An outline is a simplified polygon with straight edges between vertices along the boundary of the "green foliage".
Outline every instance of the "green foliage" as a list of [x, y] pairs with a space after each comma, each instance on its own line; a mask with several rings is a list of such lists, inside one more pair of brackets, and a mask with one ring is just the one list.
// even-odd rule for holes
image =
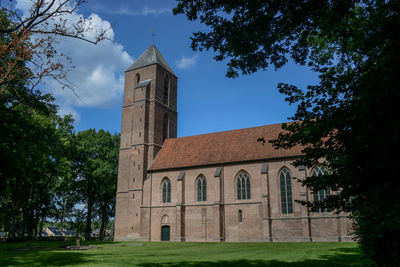
[[192, 38], [192, 49], [212, 49], [217, 52], [216, 60], [229, 59], [227, 77], [237, 77], [239, 72], [249, 74], [272, 65], [279, 69], [291, 58], [294, 62], [308, 66], [320, 76], [319, 84], [301, 88], [294, 85], [281, 83], [278, 87], [290, 104], [297, 104], [297, 111], [291, 119], [296, 121], [283, 127], [285, 131], [273, 143], [276, 147], [289, 148], [298, 145], [303, 146], [304, 156], [294, 164], [311, 168], [322, 161], [331, 170], [328, 174], [317, 177], [310, 176], [301, 182], [313, 191], [329, 188], [336, 193], [322, 202], [301, 202], [313, 209], [326, 208], [350, 213], [355, 222], [355, 232], [369, 263], [384, 266], [400, 266], [400, 181], [396, 175], [400, 164], [399, 147], [400, 121], [395, 111], [400, 99], [400, 81], [397, 73], [400, 68], [400, 0], [380, 1], [287, 1], [283, 0], [255, 1], [213, 1], [179, 0], [174, 14], [186, 14], [189, 20], [199, 20], [211, 29], [207, 32], [196, 32]]
[[116, 187], [118, 170], [118, 158], [120, 138], [119, 134], [111, 134], [103, 130], [96, 131], [95, 129], [90, 129], [78, 133], [74, 139], [75, 150], [74, 161], [74, 167], [77, 177], [75, 181], [77, 192], [81, 201], [85, 203], [87, 210], [87, 215], [85, 235], [89, 240], [91, 231], [93, 212], [100, 217], [101, 222], [100, 233], [100, 237], [103, 238], [109, 218], [114, 216]]
[[[60, 62], [61, 57], [69, 58], [54, 49], [53, 44], [56, 35], [82, 40], [94, 44], [106, 38], [106, 29], [94, 34], [94, 40], [84, 39], [84, 33], [93, 30], [90, 24], [81, 19], [75, 27], [67, 28], [66, 21], [59, 16], [72, 12], [84, 1], [37, 1], [32, 2], [30, 13], [21, 18], [11, 5], [2, 5], [0, 11], [0, 190], [0, 230], [9, 232], [10, 239], [38, 236], [47, 219], [56, 220], [62, 229], [67, 221], [81, 231], [81, 217], [88, 216], [86, 212], [77, 209], [77, 205], [86, 195], [82, 192], [81, 179], [86, 177], [96, 185], [96, 202], [92, 203], [100, 206], [102, 220], [106, 226], [110, 216], [113, 217], [113, 204], [110, 204], [115, 194], [118, 153], [114, 149], [119, 141], [119, 135], [112, 136], [101, 130], [98, 135], [103, 135], [104, 139], [91, 139], [79, 138], [85, 134], [75, 135], [72, 116], [61, 117], [57, 115], [57, 108], [54, 104], [54, 98], [49, 94], [43, 94], [34, 88], [46, 77], [53, 78], [61, 83], [66, 73], [64, 67]], [[95, 142], [97, 152], [102, 156], [102, 160], [87, 160], [84, 156], [92, 156], [92, 146], [86, 142]], [[47, 21], [56, 18], [60, 18], [59, 22], [53, 25]]]

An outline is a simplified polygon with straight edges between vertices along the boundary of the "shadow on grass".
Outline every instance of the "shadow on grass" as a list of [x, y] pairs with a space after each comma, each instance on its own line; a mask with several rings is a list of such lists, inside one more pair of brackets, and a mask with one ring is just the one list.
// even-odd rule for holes
[[332, 255], [323, 255], [318, 258], [320, 259], [313, 259], [291, 262], [276, 260], [243, 260], [221, 261], [208, 262], [206, 261], [189, 261], [158, 263], [143, 263], [138, 265], [142, 267], [168, 267], [189, 266], [212, 267], [222, 266], [237, 267], [242, 267], [246, 266], [257, 267], [305, 267], [314, 266], [329, 267], [333, 266], [337, 267], [360, 266], [362, 265], [362, 257], [359, 248], [341, 248], [332, 250], [336, 254]]
[[27, 266], [51, 266], [74, 265], [78, 265], [88, 263], [90, 262], [90, 254], [83, 254], [82, 252], [58, 251], [53, 250], [51, 251], [19, 251], [10, 256], [6, 258], [0, 257], [0, 266], [16, 266], [20, 265]]
[[[14, 250], [26, 245], [26, 242], [17, 242], [13, 243], [10, 243], [9, 246], [3, 246], [0, 252], [1, 256], [0, 257], [0, 266], [53, 266], [74, 265], [78, 265], [88, 263], [94, 263], [91, 259], [92, 254], [85, 253], [84, 251], [76, 251], [66, 250], [65, 247], [71, 245], [75, 245], [75, 242], [33, 242], [32, 246], [37, 249], [22, 251]], [[96, 246], [101, 245], [99, 246], [110, 244], [116, 244], [116, 242], [98, 241], [92, 242], [82, 242], [81, 245], [86, 245], [90, 244]], [[41, 248], [37, 248], [37, 244], [41, 244]]]
[[[361, 256], [360, 248], [340, 248], [330, 250], [328, 255], [322, 255], [317, 259], [306, 259], [292, 262], [288, 262], [283, 260], [253, 260], [249, 259], [233, 260], [210, 261], [206, 261], [206, 255], [204, 261], [181, 261], [156, 263], [151, 261], [152, 257], [147, 256], [148, 262], [136, 263], [136, 266], [147, 267], [171, 267], [186, 266], [215, 267], [220, 266], [241, 267], [245, 266], [258, 267], [264, 266], [271, 267], [283, 267], [281, 266], [296, 267], [321, 266], [323, 267], [334, 266], [342, 267], [347, 266], [361, 266]], [[70, 251], [59, 249], [35, 251], [14, 251], [5, 257], [0, 256], [0, 266], [56, 266], [71, 265], [75, 266], [89, 264], [96, 264], [97, 259], [94, 258], [95, 254], [78, 251]], [[158, 262], [160, 260], [160, 255], [154, 255]], [[135, 263], [133, 259], [131, 266]]]

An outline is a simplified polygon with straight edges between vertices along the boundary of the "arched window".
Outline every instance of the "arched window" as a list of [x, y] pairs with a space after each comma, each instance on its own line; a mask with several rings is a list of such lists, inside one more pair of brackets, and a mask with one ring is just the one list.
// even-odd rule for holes
[[169, 91], [169, 78], [167, 74], [164, 79], [164, 88], [163, 103], [168, 105]]
[[166, 113], [163, 118], [163, 143], [168, 137], [168, 127], [169, 121], [168, 114]]
[[238, 222], [241, 223], [242, 221], [242, 210], [239, 210], [238, 213]]
[[291, 182], [292, 176], [287, 168], [283, 168], [281, 171], [279, 176], [280, 182], [281, 202], [282, 214], [289, 214], [293, 213], [292, 189]]
[[168, 178], [164, 178], [164, 180], [162, 182], [162, 202], [165, 203], [170, 203], [171, 201], [171, 187], [170, 180]]
[[240, 172], [237, 179], [237, 199], [239, 200], [243, 200], [250, 199], [251, 195], [250, 194], [250, 179], [246, 172]]
[[[325, 188], [327, 189], [324, 189], [314, 192], [314, 201], [318, 201], [322, 202], [323, 201], [330, 195], [330, 191], [329, 188]], [[324, 175], [328, 173], [328, 171], [324, 165], [318, 165], [313, 169], [312, 174], [314, 176], [319, 176]], [[327, 210], [322, 208], [321, 208], [316, 211], [317, 212], [324, 212]]]
[[137, 85], [140, 81], [140, 75], [138, 72], [136, 75], [136, 83]]
[[197, 180], [197, 201], [206, 201], [207, 199], [206, 186], [207, 188], [206, 181], [206, 180], [204, 176], [202, 175], [200, 175]]

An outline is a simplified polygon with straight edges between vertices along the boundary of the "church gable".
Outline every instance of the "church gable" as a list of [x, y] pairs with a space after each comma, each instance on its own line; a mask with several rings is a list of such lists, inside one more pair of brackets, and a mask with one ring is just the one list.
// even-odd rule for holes
[[270, 159], [300, 156], [302, 147], [297, 146], [289, 150], [281, 149], [275, 149], [268, 141], [276, 138], [282, 131], [281, 124], [270, 125], [243, 129], [206, 134], [179, 138], [167, 139], [149, 169], [151, 171], [189, 167], [210, 165], [234, 162], [241, 162]]

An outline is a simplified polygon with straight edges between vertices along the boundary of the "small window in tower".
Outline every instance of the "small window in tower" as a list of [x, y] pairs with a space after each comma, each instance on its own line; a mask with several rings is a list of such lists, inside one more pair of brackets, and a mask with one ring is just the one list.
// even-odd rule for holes
[[242, 223], [242, 210], [239, 210], [238, 213], [238, 222], [241, 223]]
[[136, 83], [137, 85], [140, 81], [140, 75], [138, 72], [136, 75]]
[[164, 90], [163, 103], [168, 105], [169, 97], [169, 78], [167, 74], [164, 79]]
[[139, 132], [139, 137], [141, 137], [141, 132]]

